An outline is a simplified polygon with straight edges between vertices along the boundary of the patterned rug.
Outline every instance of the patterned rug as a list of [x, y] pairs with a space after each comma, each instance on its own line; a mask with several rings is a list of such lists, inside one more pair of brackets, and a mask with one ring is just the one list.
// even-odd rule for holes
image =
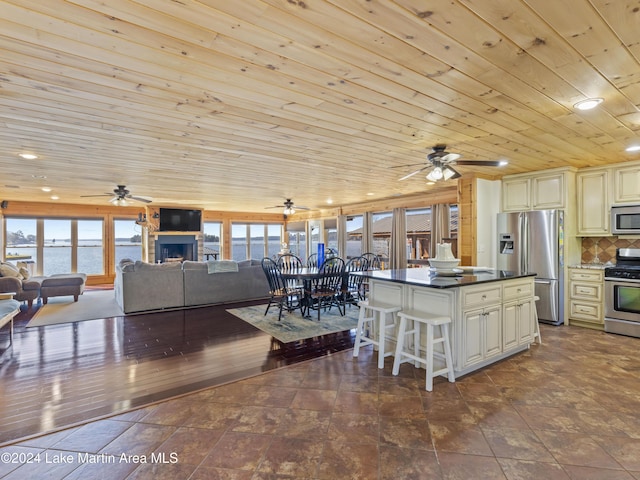
[[228, 312], [272, 336], [284, 343], [292, 342], [347, 330], [356, 329], [359, 311], [358, 307], [347, 306], [345, 316], [341, 316], [335, 307], [327, 312], [321, 310], [320, 323], [317, 319], [317, 312], [313, 310], [311, 318], [302, 317], [299, 310], [289, 313], [283, 310], [282, 319], [278, 321], [278, 307], [273, 305], [265, 316], [266, 304], [240, 308], [228, 309]]

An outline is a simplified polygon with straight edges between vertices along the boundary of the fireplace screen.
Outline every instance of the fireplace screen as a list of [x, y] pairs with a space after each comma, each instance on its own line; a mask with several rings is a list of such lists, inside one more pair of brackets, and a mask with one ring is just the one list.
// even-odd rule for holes
[[195, 236], [187, 235], [173, 235], [169, 236], [158, 236], [155, 245], [155, 261], [164, 263], [167, 262], [180, 262], [188, 260], [197, 260], [197, 241]]

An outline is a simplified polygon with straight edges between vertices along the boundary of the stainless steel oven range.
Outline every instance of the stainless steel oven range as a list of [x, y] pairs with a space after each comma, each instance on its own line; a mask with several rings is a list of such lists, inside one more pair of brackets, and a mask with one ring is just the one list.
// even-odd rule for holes
[[605, 268], [605, 316], [604, 323], [606, 332], [614, 333], [636, 337], [640, 337], [640, 249], [618, 249], [616, 253], [616, 266]]

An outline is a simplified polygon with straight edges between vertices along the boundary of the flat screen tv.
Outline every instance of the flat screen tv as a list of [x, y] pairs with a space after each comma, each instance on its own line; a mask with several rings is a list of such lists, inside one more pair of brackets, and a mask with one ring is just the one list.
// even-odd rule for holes
[[159, 210], [159, 231], [192, 231], [197, 232], [201, 231], [201, 210], [161, 208]]

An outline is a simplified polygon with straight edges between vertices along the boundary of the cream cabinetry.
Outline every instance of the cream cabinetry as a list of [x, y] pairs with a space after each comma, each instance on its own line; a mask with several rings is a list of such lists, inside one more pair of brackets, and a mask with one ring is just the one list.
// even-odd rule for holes
[[619, 203], [640, 202], [640, 165], [635, 165], [631, 166], [614, 168], [613, 172], [614, 180], [614, 203]]
[[509, 211], [522, 211], [531, 210], [532, 206], [531, 197], [531, 178], [527, 177], [519, 177], [517, 178], [503, 179], [502, 184], [502, 210], [506, 212]]
[[604, 287], [604, 271], [601, 269], [569, 268], [569, 287], [570, 305], [569, 320], [571, 325], [575, 325], [592, 328], [602, 329], [604, 325], [604, 313], [603, 315], [604, 303], [603, 293]]
[[529, 344], [533, 342], [534, 320], [533, 310], [534, 306], [533, 293], [533, 284], [530, 282], [511, 282], [504, 285], [503, 294], [504, 303], [503, 306], [503, 349], [510, 349], [525, 344]]
[[502, 315], [501, 311], [502, 295], [502, 287], [498, 284], [487, 286], [467, 287], [461, 290], [462, 300], [463, 337], [459, 360], [463, 369], [502, 353]]
[[569, 198], [573, 191], [574, 175], [574, 169], [563, 168], [539, 172], [533, 174], [505, 176], [502, 181], [502, 210], [506, 212], [511, 211], [518, 211], [552, 209], [567, 209], [569, 202]]
[[[445, 315], [452, 319], [451, 332], [451, 344], [454, 363], [454, 372], [457, 377], [471, 372], [528, 348], [533, 340], [533, 325], [531, 317], [534, 287], [534, 276], [504, 278], [500, 272], [464, 275], [460, 278], [445, 278], [431, 277], [426, 269], [380, 270], [368, 274], [370, 285], [369, 298], [374, 302], [401, 306], [405, 310]], [[514, 341], [506, 341], [508, 336], [513, 336]]]
[[577, 208], [578, 215], [577, 232], [578, 236], [604, 236], [609, 235], [610, 229], [610, 218], [609, 214], [610, 210], [609, 181], [610, 173], [608, 169], [592, 170], [582, 172], [578, 172], [576, 176], [577, 196], [578, 203]]

